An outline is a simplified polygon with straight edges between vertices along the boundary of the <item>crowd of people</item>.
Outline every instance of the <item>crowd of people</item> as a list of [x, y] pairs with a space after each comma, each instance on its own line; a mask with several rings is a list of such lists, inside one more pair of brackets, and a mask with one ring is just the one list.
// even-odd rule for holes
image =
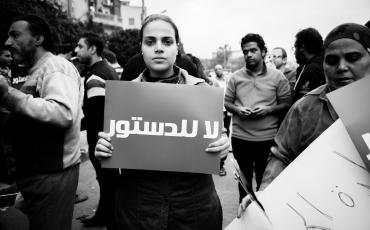
[[[0, 180], [7, 182], [14, 181], [25, 202], [23, 209], [29, 219], [30, 229], [71, 229], [73, 211], [79, 175], [80, 153], [80, 132], [86, 129], [89, 158], [95, 170], [100, 189], [100, 197], [97, 210], [93, 217], [81, 219], [85, 226], [106, 226], [108, 230], [117, 229], [222, 229], [222, 208], [211, 174], [125, 169], [121, 170], [101, 168], [101, 161], [119, 153], [114, 152], [110, 136], [103, 132], [105, 89], [106, 80], [129, 80], [153, 84], [160, 83], [219, 87], [225, 91], [223, 115], [224, 127], [221, 137], [208, 145], [203, 154], [217, 154], [220, 158], [220, 176], [226, 175], [224, 163], [231, 147], [234, 156], [247, 180], [251, 185], [255, 173], [256, 191], [263, 191], [307, 146], [336, 120], [338, 116], [325, 94], [370, 75], [370, 28], [359, 24], [347, 23], [337, 26], [323, 39], [318, 31], [312, 27], [297, 32], [294, 47], [298, 68], [294, 69], [287, 65], [287, 51], [281, 47], [273, 48], [271, 54], [273, 69], [266, 64], [267, 47], [262, 35], [250, 33], [241, 38], [241, 46], [246, 66], [228, 75], [224, 74], [223, 65], [215, 65], [215, 77], [207, 77], [199, 59], [190, 54], [179, 54], [180, 37], [177, 26], [169, 17], [161, 14], [154, 14], [145, 18], [140, 31], [141, 53], [132, 57], [123, 69], [119, 67], [114, 53], [105, 49], [103, 40], [96, 34], [90, 33], [82, 34], [74, 50], [75, 57], [57, 56], [49, 27], [44, 19], [34, 15], [28, 15], [15, 19], [9, 28], [7, 41], [0, 49], [0, 115], [1, 129]], [[239, 217], [250, 201], [250, 196], [239, 186]]]

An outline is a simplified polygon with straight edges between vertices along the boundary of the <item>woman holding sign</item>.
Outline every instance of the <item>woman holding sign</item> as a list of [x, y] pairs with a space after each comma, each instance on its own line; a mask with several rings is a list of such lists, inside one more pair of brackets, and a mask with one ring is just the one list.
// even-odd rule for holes
[[[118, 229], [132, 230], [139, 229], [189, 229], [216, 230], [222, 228], [222, 211], [219, 199], [215, 189], [213, 180], [211, 175], [207, 174], [137, 170], [124, 169], [122, 172], [117, 193], [116, 216]], [[135, 81], [142, 82], [199, 85], [207, 85], [203, 80], [190, 76], [187, 72], [174, 65], [178, 53], [179, 37], [178, 29], [171, 19], [163, 15], [151, 15], [145, 19], [140, 32], [142, 54], [147, 68]], [[105, 133], [101, 132], [95, 151], [95, 156], [100, 159], [111, 157], [113, 148], [109, 136]], [[204, 154], [220, 154], [228, 151], [229, 146], [228, 137], [224, 133], [221, 138], [209, 145]]]

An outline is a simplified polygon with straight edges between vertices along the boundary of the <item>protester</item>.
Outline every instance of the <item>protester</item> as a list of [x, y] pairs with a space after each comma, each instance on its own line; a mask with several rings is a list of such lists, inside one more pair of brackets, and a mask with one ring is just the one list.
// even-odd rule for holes
[[[211, 84], [210, 80], [209, 79], [206, 75], [204, 71], [204, 67], [201, 61], [198, 57], [195, 56], [190, 53], [185, 54], [187, 55], [183, 55], [183, 57], [189, 57], [192, 64], [195, 65], [196, 69], [196, 74], [194, 75], [190, 74], [190, 72], [187, 72], [191, 75], [202, 79], [206, 81], [206, 83]], [[180, 67], [185, 69], [186, 71], [186, 68], [182, 67], [181, 62], [181, 60], [177, 60], [179, 61], [176, 61], [176, 65], [177, 65]]]
[[[166, 229], [170, 230], [185, 229], [208, 229], [217, 230], [222, 228], [222, 211], [220, 202], [214, 186], [212, 176], [208, 174], [158, 171], [135, 170], [124, 169], [120, 177], [120, 182], [117, 193], [116, 214], [118, 229], [132, 230], [141, 229]], [[174, 65], [178, 51], [179, 39], [178, 29], [171, 19], [164, 15], [150, 15], [144, 21], [140, 31], [141, 47], [142, 53], [147, 69], [133, 81], [142, 82], [194, 85], [207, 85], [204, 80], [191, 76], [184, 70]], [[111, 157], [113, 147], [107, 134], [101, 132], [95, 152], [96, 157], [101, 158]], [[228, 150], [229, 144], [227, 137], [224, 133], [221, 138], [209, 145], [204, 154], [219, 154]]]
[[82, 130], [86, 130], [87, 134], [87, 140], [89, 148], [89, 157], [94, 167], [99, 185], [100, 197], [98, 206], [94, 216], [90, 218], [81, 219], [85, 226], [99, 226], [106, 225], [109, 229], [115, 229], [114, 224], [114, 212], [115, 194], [117, 187], [119, 174], [118, 170], [106, 169], [102, 169], [100, 163], [95, 157], [94, 153], [96, 144], [98, 139], [98, 132], [103, 131], [104, 115], [105, 85], [106, 80], [119, 80], [115, 71], [102, 57], [104, 45], [103, 40], [97, 35], [93, 33], [84, 33], [81, 37], [75, 50], [79, 62], [85, 64], [89, 67], [84, 80], [85, 92], [83, 109], [85, 117], [82, 121]]
[[121, 76], [123, 71], [123, 69], [117, 61], [117, 58], [115, 53], [108, 49], [104, 49], [102, 53], [102, 58], [107, 61], [110, 66], [114, 69], [117, 74], [117, 78], [118, 80]]
[[[260, 190], [264, 190], [292, 161], [338, 118], [338, 116], [327, 97], [327, 93], [349, 84], [366, 76], [370, 76], [370, 29], [362, 25], [351, 23], [347, 23], [338, 26], [331, 31], [327, 36], [323, 44], [324, 54], [324, 69], [326, 80], [326, 84], [315, 89], [294, 104], [289, 111], [280, 128], [275, 138], [275, 145], [271, 150], [269, 161], [264, 174]], [[243, 211], [250, 202], [249, 196], [243, 199], [242, 205], [239, 207], [238, 216]]]
[[83, 94], [83, 86], [78, 72], [74, 66], [65, 59], [52, 54], [54, 42], [51, 37], [50, 29], [44, 19], [34, 15], [27, 15], [17, 19], [11, 24], [8, 34], [9, 36], [5, 44], [10, 49], [14, 61], [27, 69], [29, 74], [23, 86], [18, 90], [10, 86], [5, 76], [0, 76], [0, 101], [10, 113], [7, 119], [4, 132], [4, 146], [8, 154], [12, 154], [16, 160], [15, 180], [18, 188], [22, 194], [26, 205], [25, 209], [29, 219], [29, 229], [33, 230], [46, 229], [71, 229], [75, 194], [78, 182], [80, 157], [79, 148], [80, 122], [82, 114], [81, 110]]
[[312, 28], [308, 28], [298, 32], [296, 35], [296, 40], [294, 46], [296, 60], [299, 65], [297, 69], [296, 82], [293, 90], [294, 90], [292, 97], [293, 99], [293, 103], [303, 96], [307, 93], [319, 86], [325, 84], [325, 77], [323, 71], [323, 67], [322, 46], [323, 42], [322, 38], [320, 34], [316, 29]]
[[[225, 100], [225, 106], [227, 110], [233, 114], [232, 119], [232, 135], [231, 139], [234, 156], [238, 163], [249, 184], [252, 184], [253, 170], [256, 175], [257, 190], [259, 188], [266, 165], [270, 147], [273, 145], [273, 139], [278, 129], [280, 114], [288, 110], [290, 103], [290, 89], [288, 81], [279, 70], [266, 67], [264, 60], [267, 50], [263, 38], [257, 34], [248, 34], [241, 39], [241, 46], [246, 64], [246, 66], [238, 70], [231, 75], [226, 89]], [[246, 194], [244, 190], [239, 184], [239, 203]]]
[[[10, 68], [12, 64], [12, 59], [10, 51], [5, 46], [1, 45], [0, 46], [0, 75], [4, 76], [8, 81], [9, 85], [11, 85], [11, 70]], [[8, 172], [6, 160], [7, 162], [7, 160], [4, 155], [2, 146], [0, 146], [0, 182], [4, 182], [10, 184], [13, 182], [9, 173]], [[5, 118], [8, 113], [5, 107], [1, 105], [0, 106], [0, 141], [2, 138], [2, 129], [3, 123]]]
[[[226, 86], [228, 80], [224, 73], [222, 65], [216, 65], [215, 68], [215, 75], [217, 75], [213, 78], [211, 78], [212, 84], [212, 86], [218, 87], [224, 89], [224, 91], [226, 90]], [[230, 130], [231, 115], [224, 107], [223, 110], [223, 121], [227, 136], [229, 136]], [[222, 176], [226, 176], [227, 173], [224, 164], [227, 158], [227, 155], [226, 155], [220, 159], [220, 168], [219, 175]]]
[[281, 71], [288, 80], [290, 84], [291, 92], [292, 95], [293, 93], [293, 91], [296, 80], [296, 70], [288, 66], [287, 65], [287, 54], [285, 49], [281, 47], [276, 47], [271, 51], [272, 62], [276, 68], [277, 69]]
[[0, 48], [0, 74], [8, 78], [9, 80], [11, 77], [11, 72], [10, 68], [12, 64], [12, 60], [11, 53], [8, 49], [1, 45]]

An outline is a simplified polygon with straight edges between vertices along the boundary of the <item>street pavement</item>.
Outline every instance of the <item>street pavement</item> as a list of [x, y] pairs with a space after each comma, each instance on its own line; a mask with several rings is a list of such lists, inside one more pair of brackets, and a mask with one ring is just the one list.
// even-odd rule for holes
[[[98, 201], [99, 197], [99, 186], [96, 180], [95, 176], [95, 172], [92, 165], [89, 160], [84, 160], [80, 167], [80, 174], [78, 187], [77, 192], [83, 195], [87, 195], [88, 199], [82, 202], [75, 205], [73, 221], [73, 230], [80, 230], [84, 229], [89, 230], [105, 230], [105, 227], [84, 227], [82, 223], [79, 220], [79, 218], [86, 216], [94, 215]], [[214, 180], [217, 192], [220, 198], [223, 210], [223, 228], [227, 226], [236, 216], [237, 209], [238, 205], [238, 194], [237, 183], [234, 179], [233, 171], [233, 167], [231, 161], [229, 160], [233, 158], [232, 152], [230, 153], [225, 163], [225, 167], [227, 172], [226, 176], [213, 175]]]

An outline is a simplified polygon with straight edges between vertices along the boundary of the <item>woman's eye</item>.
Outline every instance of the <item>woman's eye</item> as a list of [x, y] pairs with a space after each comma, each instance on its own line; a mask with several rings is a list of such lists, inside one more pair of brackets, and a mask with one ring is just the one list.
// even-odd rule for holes
[[331, 55], [329, 55], [325, 57], [325, 63], [329, 65], [336, 65], [338, 63], [339, 59], [337, 56]]
[[354, 62], [360, 59], [361, 58], [361, 54], [359, 53], [349, 53], [351, 54], [347, 54], [345, 57], [348, 62]]
[[168, 39], [164, 40], [163, 44], [164, 42], [164, 45], [169, 46], [173, 44], [173, 40], [171, 39]]
[[151, 46], [154, 45], [154, 41], [150, 39], [146, 40], [145, 39], [145, 43], [147, 46]]

